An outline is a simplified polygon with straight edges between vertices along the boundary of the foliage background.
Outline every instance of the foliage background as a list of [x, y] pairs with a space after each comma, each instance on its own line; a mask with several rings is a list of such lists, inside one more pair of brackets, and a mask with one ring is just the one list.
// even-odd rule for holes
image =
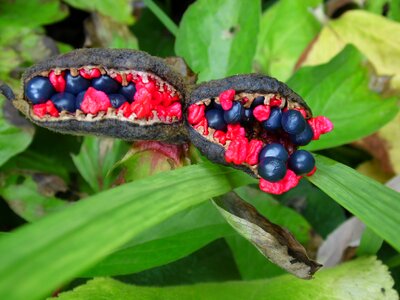
[[[160, 57], [180, 55], [198, 75], [199, 82], [239, 73], [262, 72], [284, 81], [307, 101], [315, 115], [326, 115], [335, 123], [335, 131], [307, 147], [315, 152], [319, 170], [309, 181], [305, 180], [294, 190], [278, 198], [258, 192], [254, 180], [239, 172], [210, 164], [192, 148], [180, 161], [171, 162], [160, 153], [142, 150], [138, 145], [105, 138], [64, 136], [35, 127], [20, 117], [10, 104], [1, 98], [0, 131], [0, 254], [0, 299], [39, 299], [60, 293], [60, 299], [152, 299], [157, 298], [228, 299], [349, 299], [396, 299], [400, 274], [399, 194], [381, 185], [400, 173], [400, 117], [398, 111], [400, 88], [400, 0], [357, 1], [283, 0], [278, 1], [210, 0], [187, 1], [71, 0], [3, 0], [0, 4], [0, 78], [18, 91], [20, 87], [19, 79], [25, 68], [52, 55], [81, 47], [138, 48]], [[368, 226], [354, 247], [348, 247], [344, 259], [353, 261], [317, 273], [315, 280], [307, 282], [294, 277], [268, 262], [250, 243], [233, 230], [209, 200], [233, 189], [274, 222], [289, 229], [313, 257], [329, 234], [354, 214]], [[338, 241], [333, 241], [332, 252], [340, 251]]]

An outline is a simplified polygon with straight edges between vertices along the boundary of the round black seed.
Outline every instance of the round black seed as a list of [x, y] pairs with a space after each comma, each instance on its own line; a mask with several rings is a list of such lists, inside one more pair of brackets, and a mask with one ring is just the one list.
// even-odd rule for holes
[[225, 130], [227, 125], [226, 124], [224, 118], [224, 111], [219, 109], [212, 109], [208, 111], [205, 113], [208, 124], [208, 126], [214, 129], [219, 130]]
[[66, 83], [65, 92], [67, 92], [75, 95], [83, 91], [88, 89], [90, 85], [90, 80], [86, 79], [79, 75], [77, 76], [72, 76], [70, 72], [67, 72], [66, 77], [65, 76]]
[[288, 159], [289, 156], [287, 151], [281, 144], [275, 143], [271, 143], [263, 148], [260, 153], [259, 156], [259, 161], [261, 161], [268, 157], [271, 157], [276, 158], [284, 162]]
[[126, 98], [129, 103], [132, 103], [134, 100], [134, 96], [136, 92], [136, 87], [134, 83], [130, 83], [126, 86], [122, 86], [119, 91], [119, 94], [121, 94]]
[[51, 97], [55, 92], [55, 91], [50, 81], [47, 77], [37, 76], [28, 81], [28, 82], [25, 87], [25, 94], [26, 98], [32, 102], [34, 104], [38, 104], [43, 103], [50, 99]]
[[301, 133], [300, 133], [296, 135], [290, 135], [290, 139], [295, 145], [302, 146], [306, 145], [312, 140], [313, 136], [313, 131], [311, 127], [307, 122], [305, 128]]
[[263, 123], [263, 127], [267, 130], [277, 130], [281, 128], [281, 125], [282, 113], [280, 108], [272, 108], [271, 111], [269, 118], [265, 121]]
[[315, 160], [313, 156], [310, 152], [303, 150], [296, 150], [290, 157], [288, 163], [288, 167], [297, 174], [299, 175], [304, 174], [306, 174], [313, 170], [313, 169], [315, 165]]
[[224, 111], [224, 119], [226, 123], [233, 124], [239, 123], [243, 118], [244, 114], [244, 109], [240, 102], [234, 102], [231, 109]]
[[109, 98], [112, 106], [115, 108], [119, 108], [120, 106], [126, 102], [127, 102], [126, 98], [122, 95], [120, 94], [112, 94], [108, 95]]
[[271, 182], [276, 182], [284, 178], [285, 175], [287, 170], [284, 162], [276, 158], [271, 157], [267, 157], [259, 163], [258, 168], [258, 174], [263, 178]]
[[97, 90], [102, 91], [108, 94], [114, 94], [119, 92], [120, 87], [119, 83], [110, 77], [106, 75], [103, 75], [99, 77], [92, 80], [92, 86]]
[[244, 109], [244, 113], [242, 121], [247, 124], [250, 123], [252, 123], [254, 121], [253, 110], [250, 108], [246, 109]]
[[251, 108], [253, 108], [259, 105], [263, 105], [264, 103], [265, 97], [263, 96], [259, 96], [257, 97], [256, 97], [253, 101], [251, 105]]
[[79, 93], [76, 97], [76, 109], [80, 109], [81, 107], [82, 101], [83, 103], [84, 96], [86, 92], [87, 91], [83, 91]]
[[52, 96], [51, 100], [58, 111], [64, 111], [75, 112], [76, 108], [76, 99], [74, 95], [70, 93], [62, 92], [63, 93], [58, 93]]
[[299, 111], [295, 110], [289, 110], [285, 112], [283, 112], [282, 117], [281, 123], [282, 127], [287, 133], [292, 134], [297, 134], [301, 133], [304, 129], [306, 124], [306, 122], [302, 115]]
[[214, 99], [213, 98], [209, 106], [207, 106], [211, 108], [209, 109], [216, 109], [223, 110], [222, 105], [214, 101], [216, 100]]

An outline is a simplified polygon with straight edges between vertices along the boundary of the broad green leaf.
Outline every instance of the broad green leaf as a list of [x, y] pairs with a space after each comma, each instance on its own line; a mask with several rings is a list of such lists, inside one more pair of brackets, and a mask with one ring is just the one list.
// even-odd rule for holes
[[39, 187], [31, 177], [27, 177], [22, 183], [17, 183], [8, 185], [0, 190], [1, 195], [15, 212], [26, 220], [31, 222], [39, 219], [48, 214], [64, 209], [69, 203], [53, 196], [46, 196], [41, 194], [38, 190]]
[[199, 249], [214, 240], [220, 237], [233, 234], [233, 231], [220, 215], [210, 202], [206, 202], [198, 206], [188, 209], [177, 214], [156, 226], [147, 230], [119, 249], [97, 265], [88, 271], [84, 273], [84, 276], [104, 276], [128, 274], [134, 273], [166, 264], [181, 258]]
[[177, 55], [182, 56], [190, 66], [192, 70], [199, 74], [199, 81], [222, 78], [234, 74], [251, 72], [252, 61], [256, 48], [256, 42], [259, 26], [261, 4], [259, 0], [248, 1], [244, 0], [199, 0], [190, 6], [185, 13], [180, 24], [176, 40], [175, 49]]
[[112, 185], [116, 178], [116, 175], [112, 176], [110, 172], [115, 163], [119, 160], [128, 149], [127, 145], [124, 141], [116, 139], [86, 136], [82, 144], [80, 152], [76, 155], [72, 155], [73, 162], [82, 176], [90, 186], [94, 192], [96, 192], [107, 189]]
[[392, 288], [394, 283], [386, 267], [373, 257], [369, 257], [355, 260], [332, 269], [328, 269], [317, 274], [315, 279], [309, 281], [299, 280], [289, 275], [281, 276], [267, 280], [199, 284], [186, 286], [166, 287], [162, 288], [158, 287], [135, 286], [122, 283], [111, 278], [97, 278], [69, 292], [61, 293], [57, 299], [62, 300], [84, 300], [88, 299], [95, 300], [139, 299], [143, 300], [158, 299], [168, 300], [177, 299], [189, 299], [193, 300], [200, 299], [243, 299], [254, 300], [262, 299], [275, 300], [288, 299], [307, 300], [311, 299], [326, 300], [349, 299], [378, 300], [393, 300], [398, 299], [398, 293]]
[[400, 252], [400, 236], [398, 232], [400, 204], [400, 193], [394, 191], [346, 166], [327, 158], [317, 155], [316, 160], [317, 171], [314, 175], [306, 178], [309, 180], [328, 195], [361, 220], [372, 230], [384, 239], [396, 249]]
[[0, 10], [1, 14], [0, 23], [0, 28], [9, 27], [28, 27], [32, 28], [47, 24], [50, 24], [58, 21], [66, 17], [68, 13], [67, 7], [57, 0], [31, 0], [27, 1], [21, 0], [2, 0], [0, 3]]
[[90, 1], [82, 0], [65, 0], [65, 2], [73, 7], [91, 12], [98, 12], [106, 16], [113, 18], [116, 22], [128, 24], [132, 24], [134, 20], [132, 14], [132, 7], [131, 1], [127, 0], [94, 0]]
[[321, 29], [321, 25], [310, 11], [320, 4], [322, 0], [305, 0], [301, 1], [285, 0], [281, 0], [268, 10], [262, 15], [259, 35], [257, 45], [257, 50], [255, 58], [256, 65], [256, 69], [284, 81], [288, 79], [293, 72], [297, 61], [304, 50]]
[[[36, 222], [18, 229], [10, 235], [0, 239], [0, 253], [2, 253], [2, 262], [0, 266], [0, 299], [41, 299], [69, 280], [91, 267], [113, 251], [147, 229], [161, 222], [179, 212], [213, 197], [223, 194], [236, 187], [255, 182], [249, 176], [238, 171], [209, 164], [200, 164], [186, 167], [163, 173], [114, 188], [80, 201], [60, 212], [52, 214]], [[15, 288], [15, 282], [19, 283], [18, 289]]]
[[348, 44], [353, 44], [370, 60], [379, 75], [386, 75], [393, 76], [391, 83], [393, 87], [400, 89], [400, 60], [396, 58], [400, 57], [400, 24], [381, 16], [361, 10], [352, 10], [343, 15], [338, 20], [331, 20], [324, 28], [321, 32], [316, 43], [313, 46], [304, 63], [306, 65], [314, 65], [324, 63], [328, 61], [338, 53]]
[[368, 89], [369, 78], [368, 71], [363, 65], [363, 59], [360, 53], [352, 46], [348, 46], [328, 63], [320, 66], [310, 67], [304, 67], [295, 73], [288, 82], [289, 86], [304, 98], [311, 108], [315, 116], [322, 115], [330, 118], [334, 125], [334, 130], [320, 139], [309, 144], [305, 149], [314, 150], [328, 148], [344, 144], [366, 136], [374, 132], [392, 119], [398, 111], [397, 99], [392, 98], [388, 99], [383, 99], [377, 94]]
[[23, 151], [28, 147], [32, 140], [34, 131], [33, 128], [29, 127], [20, 128], [13, 125], [8, 122], [4, 115], [3, 107], [6, 101], [4, 97], [0, 93], [0, 166], [2, 165], [12, 157], [19, 153]]
[[[266, 217], [272, 222], [289, 230], [299, 242], [305, 245], [309, 242], [311, 228], [308, 222], [302, 216], [291, 209], [282, 205], [278, 202], [270, 195], [262, 192], [258, 188], [244, 187], [236, 189], [236, 193], [244, 200], [254, 205], [261, 214]], [[242, 278], [247, 280], [277, 276], [285, 273], [285, 271], [268, 261], [249, 241], [238, 235], [233, 235], [226, 238], [227, 242], [231, 248]]]
[[366, 1], [365, 5], [365, 9], [369, 11], [379, 15], [383, 15], [385, 12], [387, 15], [387, 17], [396, 21], [400, 21], [400, 1], [398, 0], [369, 0], [371, 1]]

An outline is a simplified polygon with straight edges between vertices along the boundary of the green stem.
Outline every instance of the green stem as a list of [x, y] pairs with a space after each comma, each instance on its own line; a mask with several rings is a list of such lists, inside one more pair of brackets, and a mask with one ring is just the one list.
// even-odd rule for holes
[[175, 37], [176, 35], [178, 30], [178, 26], [170, 19], [168, 15], [155, 4], [153, 0], [143, 0], [143, 1], [147, 6], [156, 16], [164, 25]]

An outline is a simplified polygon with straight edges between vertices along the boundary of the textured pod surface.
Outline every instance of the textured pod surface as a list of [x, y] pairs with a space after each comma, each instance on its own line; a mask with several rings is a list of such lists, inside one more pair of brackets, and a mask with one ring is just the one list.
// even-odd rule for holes
[[33, 122], [40, 126], [63, 133], [78, 134], [91, 134], [111, 136], [128, 140], [161, 140], [179, 143], [186, 140], [186, 131], [183, 124], [182, 107], [186, 95], [185, 84], [181, 76], [173, 70], [161, 59], [141, 51], [117, 49], [80, 49], [55, 57], [29, 68], [24, 74], [22, 80], [22, 94], [13, 100], [13, 104]]
[[[187, 103], [185, 116], [187, 120], [189, 138], [198, 149], [213, 162], [228, 165], [246, 172], [260, 179], [260, 188], [265, 191], [276, 194], [282, 193], [296, 186], [302, 174], [290, 169], [284, 157], [290, 157], [301, 146], [308, 144], [313, 139], [318, 139], [319, 135], [330, 131], [333, 127], [331, 122], [323, 117], [313, 118], [311, 110], [302, 98], [294, 92], [286, 85], [273, 78], [258, 74], [247, 74], [234, 76], [205, 83], [194, 88]], [[279, 145], [276, 151], [264, 151], [272, 145]], [[261, 153], [272, 153], [268, 158], [264, 157]], [[281, 159], [282, 163], [277, 164], [275, 159]]]

